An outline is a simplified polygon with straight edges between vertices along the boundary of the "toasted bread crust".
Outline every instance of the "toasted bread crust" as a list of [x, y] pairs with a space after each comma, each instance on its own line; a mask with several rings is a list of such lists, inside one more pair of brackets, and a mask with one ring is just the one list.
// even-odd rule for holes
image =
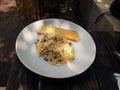
[[42, 28], [41, 26], [37, 33], [40, 35], [43, 35], [49, 33], [55, 33], [60, 35], [68, 39], [68, 40], [75, 41], [77, 41], [75, 42], [79, 41], [80, 37], [78, 32], [73, 30], [64, 29], [60, 28], [55, 28], [57, 27], [47, 25], [43, 25]]

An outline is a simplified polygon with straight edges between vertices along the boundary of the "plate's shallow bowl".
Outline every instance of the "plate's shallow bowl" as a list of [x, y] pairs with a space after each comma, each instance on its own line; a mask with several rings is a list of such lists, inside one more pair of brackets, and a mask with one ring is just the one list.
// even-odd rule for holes
[[[96, 54], [96, 47], [94, 42], [92, 38], [88, 32], [78, 25], [74, 23], [65, 20], [57, 19], [43, 19], [45, 20], [40, 20], [33, 23], [32, 23], [24, 28], [18, 36], [16, 42], [16, 51], [18, 56], [20, 60], [27, 68], [36, 73], [43, 76], [54, 78], [65, 78], [74, 76], [80, 74], [89, 68], [93, 62], [95, 58]], [[37, 34], [37, 30], [39, 30], [40, 26], [44, 25], [45, 24], [50, 25], [61, 28], [74, 30], [78, 32], [80, 36], [80, 40], [77, 42], [72, 42], [73, 47], [75, 51], [75, 60], [71, 63], [60, 66], [55, 66], [51, 65], [47, 62], [41, 57], [39, 57], [38, 53], [37, 55], [35, 43], [40, 37], [41, 36]]]

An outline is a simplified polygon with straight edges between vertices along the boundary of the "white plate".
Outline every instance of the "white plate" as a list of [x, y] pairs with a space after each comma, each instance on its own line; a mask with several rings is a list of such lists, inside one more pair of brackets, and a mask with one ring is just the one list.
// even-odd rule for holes
[[[94, 42], [92, 38], [88, 32], [78, 25], [74, 23], [65, 20], [57, 19], [43, 19], [45, 20], [40, 20], [33, 23], [25, 27], [18, 36], [16, 42], [16, 51], [18, 56], [20, 60], [27, 68], [36, 73], [43, 76], [54, 78], [65, 78], [74, 76], [80, 74], [89, 68], [93, 62], [95, 58], [96, 54], [96, 47]], [[41, 25], [43, 25], [44, 24], [51, 25], [57, 27], [67, 29], [71, 29], [76, 31], [79, 32], [80, 38], [79, 42], [72, 42], [73, 47], [75, 51], [75, 59], [73, 63], [60, 66], [55, 66], [51, 65], [47, 62], [41, 57], [39, 57], [36, 51], [35, 44], [36, 40], [40, 38], [40, 36], [36, 33], [38, 29], [39, 29]]]

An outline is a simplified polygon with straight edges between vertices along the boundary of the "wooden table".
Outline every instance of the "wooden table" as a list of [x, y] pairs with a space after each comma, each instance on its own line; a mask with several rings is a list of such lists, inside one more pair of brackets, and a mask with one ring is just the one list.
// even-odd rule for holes
[[[36, 74], [27, 69], [20, 61], [17, 57], [15, 61], [15, 62], [11, 70], [8, 81], [6, 90], [118, 90], [117, 84], [117, 80], [114, 78], [113, 74], [116, 73], [120, 73], [120, 60], [119, 60], [115, 57], [113, 53], [116, 43], [120, 37], [120, 33], [116, 32], [89, 32], [92, 36], [95, 42], [97, 50], [96, 57], [94, 62], [90, 68], [83, 73], [79, 75], [70, 78], [62, 79], [57, 79], [49, 78], [42, 76]], [[28, 21], [27, 24], [25, 23], [22, 24], [22, 27], [30, 23]]]

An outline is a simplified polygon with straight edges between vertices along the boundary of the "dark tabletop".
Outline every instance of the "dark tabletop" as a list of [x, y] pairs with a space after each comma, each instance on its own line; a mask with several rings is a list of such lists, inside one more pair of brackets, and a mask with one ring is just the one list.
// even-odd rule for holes
[[[114, 78], [113, 74], [116, 73], [120, 73], [120, 61], [113, 53], [115, 47], [117, 42], [120, 38], [120, 32], [102, 32], [92, 31], [88, 33], [90, 33], [94, 40], [96, 45], [96, 57], [94, 62], [86, 71], [79, 75], [73, 77], [62, 79], [57, 79], [49, 78], [42, 76], [36, 74], [29, 70], [22, 64], [18, 58], [16, 58], [15, 63], [14, 63], [10, 72], [9, 79], [8, 78], [7, 88], [6, 90], [45, 90], [118, 90], [117, 84], [117, 80]], [[23, 27], [28, 24], [25, 23], [22, 23], [22, 27]]]

